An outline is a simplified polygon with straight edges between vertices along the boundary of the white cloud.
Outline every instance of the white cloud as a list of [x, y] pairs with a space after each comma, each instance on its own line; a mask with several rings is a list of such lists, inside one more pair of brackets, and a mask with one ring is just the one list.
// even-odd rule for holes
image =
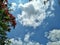
[[49, 0], [51, 1], [51, 9], [54, 10], [54, 8], [52, 6], [54, 6], [54, 0]]
[[60, 40], [60, 30], [55, 29], [53, 30], [48, 33], [47, 34], [49, 35], [46, 37], [52, 41], [56, 41]]
[[[54, 3], [50, 4], [51, 3], [51, 1], [47, 1], [46, 5], [45, 3], [44, 5], [44, 0], [34, 0], [32, 1], [31, 1], [23, 5], [24, 4], [19, 4], [18, 8], [19, 7], [21, 10], [22, 8], [22, 14], [20, 14], [22, 15], [18, 14], [18, 20], [22, 25], [27, 26], [31, 26], [35, 28], [40, 25], [41, 25], [41, 24], [44, 20], [49, 14], [46, 15], [47, 12], [46, 11], [49, 7], [49, 5], [51, 5], [52, 8]], [[51, 8], [51, 10], [52, 10], [52, 9]], [[49, 11], [48, 10], [48, 12], [49, 12]]]
[[9, 9], [13, 10], [14, 11], [15, 11], [17, 4], [15, 3], [11, 3], [11, 7]]
[[24, 41], [20, 40], [22, 39], [20, 38], [17, 40], [13, 39], [15, 38], [10, 39], [11, 42], [10, 45], [42, 45], [40, 43], [35, 41], [31, 41], [29, 40], [30, 36], [34, 34], [35, 33], [27, 33], [24, 38]]
[[27, 41], [25, 42], [29, 41], [30, 34], [29, 33], [25, 35], [24, 41]]
[[60, 29], [53, 29], [53, 30], [45, 33], [45, 36], [49, 39], [51, 40], [46, 44], [49, 45], [60, 45]]
[[10, 45], [42, 45], [38, 42], [31, 41], [25, 42], [20, 39], [16, 40], [13, 38], [14, 39], [10, 39], [11, 43]]
[[29, 41], [30, 36], [31, 36], [35, 33], [31, 32], [33, 33], [27, 33], [25, 36], [24, 41], [27, 42]]
[[60, 45], [60, 41], [55, 41], [57, 42], [48, 42], [47, 45]]

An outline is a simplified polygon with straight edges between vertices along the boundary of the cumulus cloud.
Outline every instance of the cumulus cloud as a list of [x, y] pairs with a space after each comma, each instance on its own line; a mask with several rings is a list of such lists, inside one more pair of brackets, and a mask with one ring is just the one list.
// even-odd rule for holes
[[13, 38], [14, 39], [10, 39], [11, 43], [10, 45], [40, 45], [40, 43], [31, 41], [27, 42], [25, 42], [20, 39], [16, 40]]
[[55, 41], [57, 42], [48, 42], [47, 45], [60, 45], [60, 41]]
[[15, 11], [17, 4], [13, 2], [12, 4], [11, 2], [11, 6], [12, 7], [8, 8], [12, 10]]
[[60, 30], [55, 29], [51, 31], [48, 32], [50, 33], [46, 33], [49, 35], [46, 37], [52, 41], [59, 41], [60, 39]]
[[[40, 25], [41, 25], [41, 24], [44, 20], [49, 14], [50, 13], [47, 14], [46, 15], [47, 12], [46, 11], [49, 7], [51, 5], [51, 8], [53, 8], [53, 5], [54, 3], [50, 2], [52, 1], [42, 0], [33, 0], [25, 4], [19, 4], [18, 8], [19, 7], [21, 10], [22, 8], [22, 14], [18, 14], [18, 18], [17, 18], [20, 23], [24, 26], [30, 26], [35, 28]], [[44, 2], [44, 1], [47, 1], [45, 5]], [[52, 11], [47, 11], [50, 12]], [[53, 4], [49, 4], [51, 3]], [[52, 10], [54, 9], [52, 9], [50, 9]], [[52, 14], [50, 14], [50, 15], [51, 15]]]
[[35, 33], [33, 32], [31, 33], [27, 33], [25, 36], [24, 41], [27, 42], [29, 41], [30, 36], [31, 36]]
[[60, 30], [58, 29], [53, 29], [52, 31], [46, 32], [46, 35], [45, 36], [49, 39], [51, 40], [46, 44], [49, 45], [60, 45]]
[[34, 34], [35, 33], [27, 33], [25, 36], [24, 41], [20, 40], [22, 39], [20, 38], [17, 40], [13, 39], [15, 38], [10, 39], [11, 42], [10, 45], [42, 45], [38, 42], [34, 41], [29, 41], [30, 36]]

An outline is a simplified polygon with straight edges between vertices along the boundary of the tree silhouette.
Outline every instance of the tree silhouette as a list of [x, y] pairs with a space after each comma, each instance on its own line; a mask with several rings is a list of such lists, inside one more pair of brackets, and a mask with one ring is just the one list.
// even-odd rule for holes
[[[5, 45], [7, 42], [6, 41], [9, 38], [7, 37], [7, 32], [10, 32], [11, 28], [12, 25], [15, 28], [16, 22], [15, 22], [15, 17], [12, 14], [9, 13], [9, 10], [7, 5], [8, 2], [8, 0], [0, 0], [0, 45]], [[9, 41], [8, 42], [9, 42]]]

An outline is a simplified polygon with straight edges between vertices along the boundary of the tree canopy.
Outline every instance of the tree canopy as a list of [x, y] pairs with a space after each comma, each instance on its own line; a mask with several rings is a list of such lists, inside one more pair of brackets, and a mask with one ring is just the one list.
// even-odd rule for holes
[[14, 29], [15, 28], [16, 22], [15, 23], [15, 18], [11, 13], [10, 15], [8, 7], [7, 3], [8, 5], [8, 0], [0, 0], [0, 45], [5, 45], [6, 43], [7, 38], [8, 40], [7, 33], [5, 32], [10, 32], [11, 28], [12, 25]]

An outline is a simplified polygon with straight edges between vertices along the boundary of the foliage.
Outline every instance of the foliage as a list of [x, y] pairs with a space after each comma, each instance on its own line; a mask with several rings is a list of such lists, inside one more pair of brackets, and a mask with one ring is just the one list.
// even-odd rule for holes
[[11, 28], [9, 27], [13, 26], [15, 29], [16, 21], [15, 23], [15, 18], [11, 13], [10, 15], [9, 10], [7, 6], [8, 2], [7, 0], [0, 0], [0, 45], [5, 45], [6, 42], [4, 42], [8, 39], [7, 34], [6, 32], [10, 32]]

